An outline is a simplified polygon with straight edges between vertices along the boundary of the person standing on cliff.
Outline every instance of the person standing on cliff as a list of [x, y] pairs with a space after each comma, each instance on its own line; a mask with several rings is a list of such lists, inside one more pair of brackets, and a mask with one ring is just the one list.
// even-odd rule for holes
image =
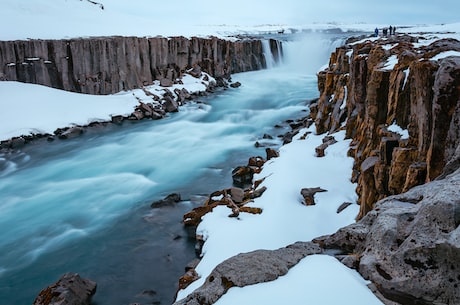
[[379, 37], [378, 36], [379, 31], [377, 27], [376, 27], [374, 31], [375, 35], [375, 37]]
[[393, 35], [395, 35], [396, 31], [396, 27], [394, 25], [393, 27]]
[[390, 36], [393, 35], [393, 28], [390, 24], [389, 29], [389, 34]]

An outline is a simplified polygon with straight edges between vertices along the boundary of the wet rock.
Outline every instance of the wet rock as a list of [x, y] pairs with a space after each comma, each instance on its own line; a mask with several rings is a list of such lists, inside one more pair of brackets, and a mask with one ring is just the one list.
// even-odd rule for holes
[[26, 139], [25, 141], [24, 137], [13, 137], [9, 142], [9, 147], [13, 149], [21, 148], [22, 147], [26, 144]]
[[230, 86], [232, 88], [237, 88], [241, 86], [241, 83], [237, 81], [238, 82], [231, 83]]
[[178, 287], [179, 290], [187, 288], [189, 285], [198, 279], [199, 279], [199, 276], [195, 269], [191, 268], [189, 269], [188, 269], [184, 275], [179, 278], [179, 282]]
[[122, 115], [115, 115], [111, 117], [111, 122], [115, 124], [121, 124], [123, 122], [124, 118]]
[[275, 158], [279, 157], [279, 153], [275, 150], [271, 148], [267, 148], [265, 149], [266, 153], [266, 159], [269, 160], [273, 158]]
[[252, 167], [246, 166], [239, 166], [232, 170], [232, 176], [233, 182], [235, 185], [239, 185], [252, 184], [253, 174], [254, 176], [254, 170]]
[[255, 157], [250, 157], [248, 161], [248, 166], [253, 167], [261, 168], [264, 165], [265, 161], [261, 156], [253, 156]]
[[167, 96], [166, 95], [163, 99], [163, 107], [166, 112], [178, 112], [179, 110], [179, 105], [175, 99], [171, 97]]
[[59, 139], [69, 139], [77, 137], [84, 133], [84, 129], [82, 127], [76, 126], [75, 127], [71, 127], [58, 134]]
[[89, 305], [91, 302], [91, 297], [96, 293], [96, 283], [88, 279], [81, 278], [78, 273], [66, 273], [55, 283], [42, 290], [34, 301], [33, 305]]
[[177, 203], [181, 201], [181, 197], [180, 194], [176, 193], [173, 193], [166, 196], [166, 197], [160, 200], [156, 201], [151, 204], [151, 208], [160, 208], [162, 207], [175, 205]]

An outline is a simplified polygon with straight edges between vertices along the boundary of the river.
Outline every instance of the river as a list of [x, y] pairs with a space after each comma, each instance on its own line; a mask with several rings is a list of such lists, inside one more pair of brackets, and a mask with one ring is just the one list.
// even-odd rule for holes
[[[79, 138], [48, 143], [38, 141], [25, 146], [18, 155], [0, 157], [14, 165], [14, 170], [0, 172], [0, 304], [31, 304], [39, 291], [55, 281], [65, 272], [75, 272], [98, 283], [97, 292], [93, 299], [93, 304], [172, 304], [179, 276], [183, 274], [185, 265], [194, 258], [194, 241], [188, 237], [181, 223], [183, 214], [203, 202], [204, 196], [210, 192], [231, 186], [231, 170], [239, 165], [245, 165], [250, 156], [265, 156], [265, 148], [254, 147], [256, 140], [277, 149], [282, 143], [277, 136], [286, 132], [287, 128], [275, 128], [275, 124], [286, 126], [285, 120], [299, 118], [307, 114], [307, 101], [318, 96], [315, 71], [327, 62], [337, 37], [308, 34], [305, 38], [284, 42], [284, 59], [280, 66], [260, 71], [235, 74], [231, 78], [242, 83], [241, 88], [222, 90], [184, 105], [180, 110], [161, 120], [126, 123], [88, 131]], [[174, 192], [180, 193], [184, 200], [177, 205], [158, 209], [151, 209], [150, 203]], [[262, 139], [264, 134], [273, 135], [273, 140]]]

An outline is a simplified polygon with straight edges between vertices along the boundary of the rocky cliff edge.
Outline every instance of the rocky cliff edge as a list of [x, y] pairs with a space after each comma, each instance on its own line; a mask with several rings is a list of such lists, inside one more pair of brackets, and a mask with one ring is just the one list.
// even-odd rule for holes
[[[257, 251], [238, 255], [218, 265], [211, 274], [204, 285], [176, 304], [212, 304], [232, 286], [242, 286], [274, 280], [302, 258], [308, 255], [320, 253], [333, 255], [348, 267], [356, 269], [364, 278], [370, 280], [373, 291], [386, 304], [460, 304], [460, 226], [460, 86], [460, 42], [454, 39], [433, 39], [404, 35], [398, 35], [383, 39], [371, 38], [348, 43], [331, 54], [329, 66], [318, 74], [319, 99], [311, 104], [311, 115], [319, 134], [333, 134], [336, 130], [346, 129], [347, 137], [352, 139], [349, 155], [354, 158], [354, 167], [351, 179], [356, 182], [360, 208], [356, 223], [343, 228], [333, 234], [316, 238], [313, 243], [297, 244], [273, 251]], [[264, 267], [262, 261], [269, 261], [272, 269], [278, 267], [284, 271], [275, 275], [257, 272]], [[279, 258], [279, 252], [288, 251], [297, 259], [286, 268], [286, 257]]]

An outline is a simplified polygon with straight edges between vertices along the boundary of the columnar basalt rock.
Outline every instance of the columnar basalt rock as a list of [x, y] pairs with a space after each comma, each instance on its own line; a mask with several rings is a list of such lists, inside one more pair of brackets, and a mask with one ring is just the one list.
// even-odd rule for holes
[[[353, 139], [349, 154], [355, 159], [353, 180], [358, 183], [357, 191], [361, 208], [358, 219], [364, 217], [373, 207], [377, 201], [387, 196], [400, 193], [416, 185], [431, 181], [442, 174], [447, 163], [451, 161], [460, 142], [459, 114], [460, 110], [459, 86], [460, 78], [460, 57], [452, 57], [433, 59], [436, 55], [449, 50], [460, 51], [460, 42], [453, 39], [441, 39], [422, 47], [413, 47], [418, 38], [404, 35], [373, 41], [364, 39], [338, 48], [331, 56], [328, 68], [318, 73], [318, 87], [320, 91], [320, 98], [312, 106], [311, 116], [315, 121], [318, 133], [333, 132], [342, 127], [346, 129], [347, 137]], [[403, 136], [387, 128], [394, 124], [408, 131], [409, 138]]]
[[[209, 38], [161, 37], [146, 38], [142, 37], [116, 37], [77, 38], [66, 40], [42, 40], [0, 41], [0, 80], [16, 81], [39, 84], [69, 91], [92, 94], [109, 94], [150, 85], [155, 80], [167, 79], [174, 82], [187, 70], [198, 66], [216, 78], [227, 78], [233, 73], [262, 69], [266, 64], [263, 54], [261, 40], [245, 39], [233, 41], [213, 37]], [[277, 48], [276, 43], [271, 48]]]

